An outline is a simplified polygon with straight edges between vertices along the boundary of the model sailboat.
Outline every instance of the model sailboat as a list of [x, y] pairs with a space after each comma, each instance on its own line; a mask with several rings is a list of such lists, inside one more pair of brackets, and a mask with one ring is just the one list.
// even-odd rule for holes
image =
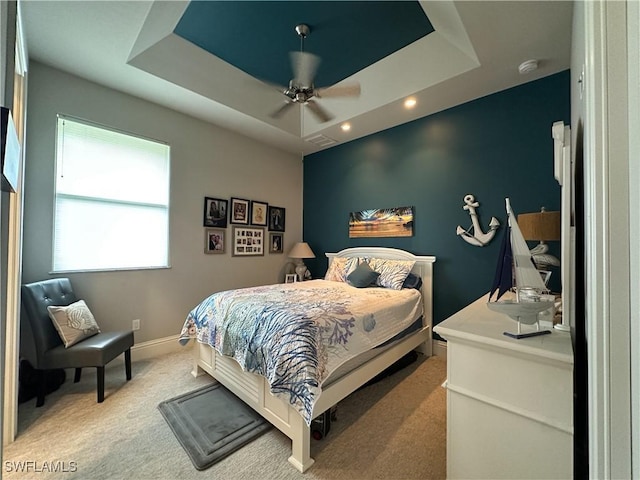
[[[508, 198], [505, 198], [508, 218], [508, 225], [504, 234], [495, 275], [489, 296], [488, 307], [492, 310], [507, 315], [518, 322], [518, 333], [505, 332], [505, 335], [515, 338], [523, 338], [551, 333], [549, 330], [539, 330], [538, 314], [553, 307], [554, 302], [542, 300], [541, 296], [547, 289], [531, 258], [531, 254], [518, 225]], [[537, 329], [533, 332], [521, 333], [521, 324], [536, 325]], [[515, 298], [499, 300], [505, 293], [509, 292], [515, 287]], [[497, 296], [494, 301], [493, 297], [497, 291]]]

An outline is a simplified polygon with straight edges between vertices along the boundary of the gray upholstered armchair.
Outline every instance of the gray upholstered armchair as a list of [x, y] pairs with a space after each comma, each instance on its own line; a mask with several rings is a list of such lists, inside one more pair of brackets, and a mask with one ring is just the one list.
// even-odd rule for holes
[[[22, 298], [23, 310], [22, 321], [26, 328], [24, 332], [29, 337], [21, 343], [30, 342], [29, 348], [25, 348], [30, 354], [25, 356], [37, 370], [46, 370], [64, 368], [75, 368], [74, 383], [80, 380], [82, 367], [97, 367], [97, 403], [104, 401], [104, 386], [105, 365], [122, 353], [125, 354], [126, 381], [131, 380], [131, 348], [134, 343], [133, 331], [109, 332], [100, 332], [66, 348], [49, 315], [47, 306], [67, 306], [78, 301], [68, 278], [57, 278], [28, 284], [22, 285]], [[45, 388], [45, 378], [43, 374], [41, 384], [38, 390], [36, 407], [44, 404]]]

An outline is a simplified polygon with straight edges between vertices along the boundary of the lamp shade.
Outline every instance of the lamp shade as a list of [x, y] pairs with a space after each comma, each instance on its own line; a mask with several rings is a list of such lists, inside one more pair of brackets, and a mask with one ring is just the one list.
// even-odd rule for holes
[[559, 211], [545, 211], [543, 207], [541, 212], [520, 214], [517, 219], [518, 225], [525, 240], [550, 241], [557, 241], [561, 239], [561, 219]]
[[315, 255], [309, 246], [306, 242], [297, 242], [291, 250], [288, 255], [291, 258], [296, 258], [300, 259], [307, 258], [315, 258]]

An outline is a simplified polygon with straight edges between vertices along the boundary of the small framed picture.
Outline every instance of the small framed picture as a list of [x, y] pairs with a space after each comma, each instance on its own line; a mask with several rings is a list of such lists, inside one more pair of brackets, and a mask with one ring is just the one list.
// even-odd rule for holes
[[219, 229], [205, 229], [205, 250], [204, 250], [206, 254], [221, 254], [225, 253], [225, 237], [226, 231]]
[[293, 273], [295, 274], [286, 274], [285, 277], [285, 283], [296, 283], [297, 281], [297, 274]]
[[268, 214], [268, 204], [263, 202], [255, 201], [251, 201], [251, 224], [259, 226], [267, 226]]
[[211, 197], [204, 197], [204, 213], [203, 226], [210, 227], [227, 228], [227, 219], [228, 201], [224, 199], [220, 199]]
[[265, 241], [264, 228], [256, 227], [233, 226], [233, 243], [232, 256], [253, 256], [264, 255]]
[[269, 240], [269, 253], [283, 253], [283, 233], [270, 233]]
[[281, 207], [269, 206], [268, 211], [269, 222], [268, 227], [269, 231], [285, 232], [285, 209]]
[[233, 224], [242, 224], [249, 225], [249, 213], [250, 201], [245, 199], [235, 198], [231, 197], [231, 205], [230, 222]]

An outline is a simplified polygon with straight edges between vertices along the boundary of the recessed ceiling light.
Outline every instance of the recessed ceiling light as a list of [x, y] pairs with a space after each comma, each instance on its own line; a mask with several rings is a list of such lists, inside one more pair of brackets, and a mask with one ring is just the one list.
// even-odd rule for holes
[[351, 127], [350, 123], [343, 123], [340, 127], [342, 130], [343, 131], [347, 132], [348, 131], [352, 128]]
[[417, 103], [416, 99], [412, 97], [407, 99], [406, 99], [404, 103], [405, 108], [407, 108], [409, 109], [414, 107]]

